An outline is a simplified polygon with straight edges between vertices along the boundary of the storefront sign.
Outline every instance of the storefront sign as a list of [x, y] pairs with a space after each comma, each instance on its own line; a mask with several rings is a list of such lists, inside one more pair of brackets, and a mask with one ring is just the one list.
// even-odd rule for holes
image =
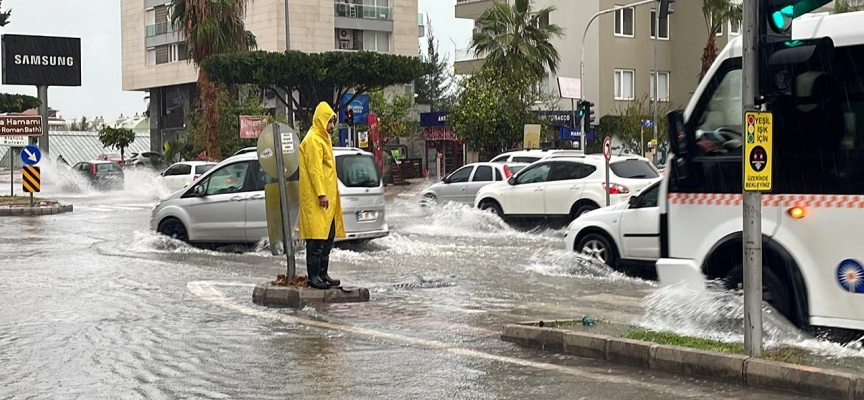
[[432, 112], [428, 113], [420, 113], [420, 127], [441, 127], [449, 125], [447, 122], [448, 112]]
[[268, 117], [264, 116], [239, 116], [239, 136], [243, 139], [257, 139], [267, 124]]
[[424, 139], [428, 141], [440, 140], [457, 141], [459, 140], [457, 136], [453, 130], [448, 127], [427, 127], [423, 129]]

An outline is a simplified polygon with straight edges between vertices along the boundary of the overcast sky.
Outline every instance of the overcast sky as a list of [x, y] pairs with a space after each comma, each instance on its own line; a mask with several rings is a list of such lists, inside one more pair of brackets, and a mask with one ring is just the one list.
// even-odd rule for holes
[[[2, 10], [12, 10], [11, 21], [1, 33], [80, 37], [82, 42], [82, 87], [51, 87], [48, 92], [49, 106], [60, 111], [60, 116], [67, 119], [102, 116], [107, 119], [144, 112], [146, 105], [143, 92], [122, 92], [121, 74], [120, 5], [120, 0], [2, 0]], [[457, 20], [454, 16], [454, 0], [419, 0], [419, 12], [427, 14], [431, 18], [441, 53], [449, 54], [449, 62], [453, 62], [454, 42], [461, 48], [467, 46], [472, 24], [470, 20]], [[36, 87], [0, 85], [0, 92], [25, 94], [36, 96]], [[425, 39], [423, 45], [425, 51]]]

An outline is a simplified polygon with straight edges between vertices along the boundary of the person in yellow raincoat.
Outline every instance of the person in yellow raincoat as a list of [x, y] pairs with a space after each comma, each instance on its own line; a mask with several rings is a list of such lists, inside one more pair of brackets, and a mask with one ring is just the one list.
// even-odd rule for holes
[[322, 102], [316, 107], [312, 125], [300, 146], [299, 182], [300, 190], [299, 222], [300, 226], [300, 238], [306, 241], [306, 260], [309, 286], [318, 289], [326, 289], [339, 286], [341, 281], [333, 279], [328, 275], [329, 257], [336, 236], [344, 239], [346, 235], [342, 217], [342, 210], [338, 188], [337, 175], [331, 139], [331, 134], [336, 124], [336, 114], [326, 102]]

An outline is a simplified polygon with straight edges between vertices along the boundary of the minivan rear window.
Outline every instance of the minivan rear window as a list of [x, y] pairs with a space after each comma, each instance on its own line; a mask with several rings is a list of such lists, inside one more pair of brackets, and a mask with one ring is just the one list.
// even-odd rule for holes
[[648, 162], [641, 160], [626, 160], [624, 161], [616, 162], [610, 164], [610, 168], [615, 175], [621, 178], [630, 179], [651, 179], [660, 177], [657, 171]]
[[216, 164], [207, 164], [203, 165], [197, 165], [195, 168], [195, 175], [199, 175], [203, 174], [213, 168]]
[[380, 175], [374, 157], [360, 154], [352, 154], [348, 155], [336, 156], [336, 166], [338, 179], [347, 187], [376, 187], [380, 186]]

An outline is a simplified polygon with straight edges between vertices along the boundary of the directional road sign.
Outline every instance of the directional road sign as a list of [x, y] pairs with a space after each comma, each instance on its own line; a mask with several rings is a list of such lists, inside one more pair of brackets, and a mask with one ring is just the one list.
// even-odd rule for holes
[[42, 136], [42, 117], [37, 115], [38, 116], [0, 116], [0, 136]]
[[37, 166], [29, 166], [23, 166], [22, 173], [22, 187], [25, 192], [32, 193], [36, 193], [41, 191], [41, 168]]
[[29, 165], [34, 165], [38, 163], [41, 159], [41, 152], [38, 147], [32, 145], [28, 145], [22, 149], [20, 155], [22, 160], [24, 164]]

